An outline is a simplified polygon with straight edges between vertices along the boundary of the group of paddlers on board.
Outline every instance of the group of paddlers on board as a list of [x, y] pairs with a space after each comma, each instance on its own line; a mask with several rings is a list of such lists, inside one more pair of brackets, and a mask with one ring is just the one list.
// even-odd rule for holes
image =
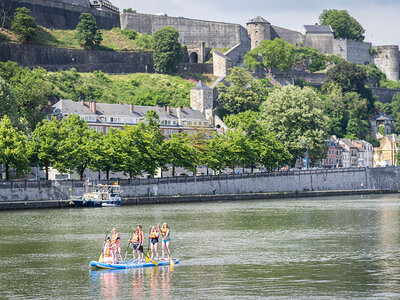
[[[103, 247], [102, 253], [100, 257], [99, 262], [111, 264], [125, 263], [127, 254], [132, 243], [133, 253], [133, 262], [138, 264], [150, 261], [156, 264], [160, 261], [164, 261], [166, 253], [171, 262], [170, 248], [171, 238], [171, 232], [167, 223], [163, 223], [162, 226], [150, 226], [150, 232], [148, 238], [148, 250], [145, 255], [143, 245], [144, 247], [145, 234], [141, 225], [134, 228], [128, 241], [128, 246], [123, 260], [121, 253], [122, 244], [121, 235], [117, 232], [116, 228], [113, 228], [111, 237], [108, 237], [108, 229], [107, 231]], [[162, 239], [162, 255], [161, 259], [159, 258], [158, 247], [160, 236]], [[151, 247], [151, 257], [149, 253]]]

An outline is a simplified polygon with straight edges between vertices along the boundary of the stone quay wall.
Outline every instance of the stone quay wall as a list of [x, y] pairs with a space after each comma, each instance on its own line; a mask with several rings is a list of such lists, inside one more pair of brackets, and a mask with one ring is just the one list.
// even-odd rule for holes
[[[382, 190], [400, 190], [400, 167], [389, 167], [387, 168], [358, 168], [323, 170], [295, 171], [266, 173], [186, 177], [175, 177], [134, 180], [121, 180], [119, 183], [123, 192], [122, 196], [126, 198], [149, 196], [195, 195], [224, 194], [268, 193], [281, 192], [301, 192], [306, 190], [325, 191]], [[66, 200], [71, 195], [82, 195], [85, 191], [85, 181], [66, 181], [44, 181], [38, 182], [30, 181], [0, 182], [0, 201], [31, 201], [54, 200]]]

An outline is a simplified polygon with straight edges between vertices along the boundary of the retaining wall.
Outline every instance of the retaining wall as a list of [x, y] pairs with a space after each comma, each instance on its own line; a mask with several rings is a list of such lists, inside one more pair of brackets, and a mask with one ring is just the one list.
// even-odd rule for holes
[[[276, 192], [291, 192], [308, 190], [325, 191], [341, 190], [347, 191], [368, 189], [379, 190], [400, 190], [400, 168], [389, 167], [387, 168], [357, 168], [330, 170], [298, 171], [250, 174], [225, 175], [190, 177], [161, 178], [138, 180], [120, 180], [123, 197], [133, 197], [157, 195], [195, 195], [216, 193], [221, 194], [265, 193]], [[82, 195], [85, 191], [85, 185], [83, 181], [57, 181], [37, 182], [24, 181], [20, 182], [0, 182], [0, 201], [58, 200], [68, 199], [69, 195]]]
[[31, 10], [31, 16], [34, 17], [36, 24], [47, 28], [62, 29], [75, 29], [77, 24], [78, 24], [81, 13], [90, 13], [95, 17], [98, 26], [103, 29], [110, 29], [114, 27], [120, 28], [120, 20], [119, 13], [104, 11], [100, 11], [90, 7], [89, 1], [68, 1], [72, 4], [64, 3], [67, 1], [37, 0], [0, 0], [4, 1], [14, 9], [10, 13], [12, 16], [15, 8], [23, 6]]

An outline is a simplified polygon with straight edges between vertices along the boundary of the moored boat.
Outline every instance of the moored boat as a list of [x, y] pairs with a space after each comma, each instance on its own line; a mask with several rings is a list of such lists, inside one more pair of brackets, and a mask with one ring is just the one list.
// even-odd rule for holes
[[120, 195], [121, 191], [119, 185], [107, 185], [99, 184], [94, 186], [92, 192], [86, 192], [83, 196], [73, 197], [70, 198], [72, 204], [77, 207], [113, 207], [122, 205], [122, 199]]
[[[89, 266], [95, 269], [123, 269], [140, 268], [153, 267], [157, 266], [155, 264], [151, 262], [147, 262], [139, 263], [139, 264], [132, 260], [123, 263], [113, 264], [104, 263], [97, 261], [90, 261]], [[166, 266], [170, 265], [170, 261], [168, 260], [164, 260], [166, 261], [162, 261], [158, 262], [158, 266]], [[173, 259], [174, 264], [179, 264], [179, 260], [175, 259]]]

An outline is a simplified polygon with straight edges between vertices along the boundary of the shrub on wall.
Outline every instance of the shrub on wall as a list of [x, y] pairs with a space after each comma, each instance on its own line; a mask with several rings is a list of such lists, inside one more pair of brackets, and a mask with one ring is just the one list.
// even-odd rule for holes
[[177, 67], [183, 56], [182, 47], [178, 40], [179, 32], [174, 28], [169, 26], [161, 29], [155, 32], [153, 36], [153, 44], [154, 54], [153, 58], [154, 64], [154, 68], [156, 72], [163, 73], [172, 73], [176, 71]]
[[94, 48], [100, 45], [102, 38], [102, 33], [97, 25], [96, 20], [91, 14], [85, 13], [80, 14], [80, 21], [77, 25], [76, 30], [76, 36], [81, 46], [85, 48]]
[[28, 41], [30, 41], [34, 39], [36, 35], [37, 26], [34, 21], [34, 18], [29, 15], [30, 11], [31, 12], [28, 8], [24, 7], [20, 7], [15, 10], [14, 18], [12, 22], [12, 28], [11, 26], [12, 31], [16, 33], [18, 35], [18, 39], [23, 42]]

